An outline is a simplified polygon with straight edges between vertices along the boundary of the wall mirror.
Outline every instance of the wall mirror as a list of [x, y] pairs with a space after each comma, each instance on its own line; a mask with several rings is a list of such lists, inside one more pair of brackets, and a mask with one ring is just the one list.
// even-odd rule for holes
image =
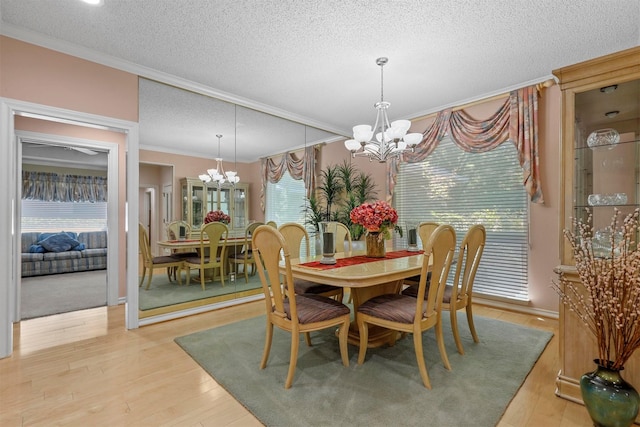
[[[173, 249], [162, 246], [162, 240], [171, 240], [167, 228], [172, 221], [189, 220], [192, 231], [187, 240], [198, 240], [203, 217], [208, 211], [219, 209], [234, 212], [229, 237], [239, 239], [228, 244], [228, 256], [243, 251], [243, 238], [246, 225], [262, 217], [259, 205], [260, 183], [260, 157], [301, 149], [307, 145], [333, 141], [342, 137], [325, 131], [196, 92], [141, 78], [139, 87], [140, 119], [140, 181], [139, 204], [140, 221], [149, 232], [151, 252], [155, 255], [167, 255], [182, 249]], [[263, 297], [258, 275], [249, 275], [248, 284], [245, 279], [243, 265], [226, 265], [224, 287], [217, 272], [214, 281], [207, 279], [202, 290], [197, 269], [190, 271], [190, 285], [186, 287], [186, 275], [182, 275], [182, 285], [163, 268], [156, 269], [147, 290], [148, 272], [139, 291], [139, 316], [143, 325]], [[238, 172], [241, 181], [233, 187], [226, 183], [219, 188], [214, 184], [204, 185], [198, 176], [210, 168], [215, 168], [215, 157], [220, 157], [225, 171], [233, 170]], [[171, 209], [164, 208], [166, 189], [170, 189]], [[219, 151], [216, 135], [222, 135]], [[162, 217], [165, 211], [173, 212], [171, 217]]]

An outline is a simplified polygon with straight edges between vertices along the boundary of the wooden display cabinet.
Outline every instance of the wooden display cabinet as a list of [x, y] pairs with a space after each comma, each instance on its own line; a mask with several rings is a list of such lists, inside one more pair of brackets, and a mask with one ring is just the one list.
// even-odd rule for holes
[[182, 219], [190, 224], [192, 228], [192, 235], [198, 235], [204, 222], [204, 218], [209, 211], [220, 210], [232, 217], [229, 225], [230, 235], [244, 235], [244, 230], [248, 223], [248, 203], [249, 199], [248, 184], [240, 183], [233, 185], [226, 183], [219, 187], [215, 184], [209, 183], [205, 185], [200, 179], [187, 177], [181, 179], [182, 213]]
[[[605, 228], [610, 224], [615, 205], [623, 215], [630, 212], [639, 206], [640, 176], [640, 46], [556, 70], [552, 73], [559, 78], [562, 94], [562, 146], [561, 199], [560, 207], [563, 229], [571, 229], [573, 217], [587, 219], [587, 207], [592, 214], [594, 230], [606, 233]], [[598, 357], [597, 345], [595, 339], [584, 324], [562, 303], [559, 308], [560, 314], [560, 371], [557, 377], [557, 395], [582, 404], [579, 382], [582, 375], [595, 369], [594, 359]], [[579, 282], [570, 245], [560, 230], [560, 243], [561, 265], [556, 268], [557, 274], [570, 281]], [[640, 390], [640, 353], [635, 353], [627, 363], [622, 374], [624, 379]], [[620, 137], [618, 141], [595, 138], [589, 139], [593, 132], [605, 129], [614, 129]]]

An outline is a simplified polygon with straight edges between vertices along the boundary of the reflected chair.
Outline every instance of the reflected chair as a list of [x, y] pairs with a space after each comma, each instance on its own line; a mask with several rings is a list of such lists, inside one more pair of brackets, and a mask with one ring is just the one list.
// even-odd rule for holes
[[255, 275], [255, 262], [251, 247], [251, 242], [252, 234], [258, 226], [263, 225], [263, 222], [252, 222], [245, 230], [245, 239], [244, 244], [240, 253], [232, 253], [228, 254], [228, 261], [231, 266], [243, 265], [243, 270], [246, 283], [248, 283], [248, 270], [250, 265], [252, 269], [251, 275]]
[[[464, 352], [459, 333], [457, 318], [457, 311], [465, 308], [466, 312], [467, 320], [474, 342], [478, 343], [479, 339], [476, 332], [473, 320], [472, 307], [472, 290], [475, 277], [484, 248], [486, 240], [486, 232], [485, 227], [479, 224], [473, 226], [468, 230], [461, 243], [459, 248], [453, 285], [447, 285], [444, 291], [442, 309], [450, 312], [451, 325], [452, 331], [458, 352], [463, 355]], [[416, 296], [411, 288], [407, 288], [402, 294]]]
[[[161, 256], [153, 257], [151, 251], [148, 234], [146, 228], [141, 224], [139, 224], [139, 249], [142, 255], [142, 276], [140, 280], [139, 286], [142, 286], [146, 275], [147, 269], [149, 270], [148, 280], [145, 289], [149, 289], [152, 279], [154, 269], [161, 268], [167, 268], [167, 274], [170, 282], [172, 275], [172, 271], [174, 268], [178, 270], [178, 273], [183, 264], [183, 260], [172, 256]], [[179, 273], [178, 276], [178, 280], [181, 285], [181, 278]]]
[[[423, 352], [422, 333], [431, 328], [435, 328], [436, 339], [445, 369], [451, 370], [444, 343], [441, 314], [442, 298], [448, 274], [453, 260], [456, 242], [455, 231], [450, 225], [440, 225], [426, 240], [417, 298], [400, 294], [386, 294], [374, 297], [359, 306], [356, 316], [360, 337], [358, 364], [363, 364], [367, 350], [369, 325], [375, 325], [404, 333], [412, 333], [417, 362], [422, 380], [425, 387], [431, 389]], [[427, 274], [430, 269], [432, 273], [431, 286], [427, 289]], [[426, 232], [427, 228], [420, 228], [421, 239]]]
[[190, 238], [191, 232], [191, 226], [185, 221], [180, 220], [176, 221], [169, 222], [166, 228], [168, 240], [177, 240], [182, 237], [180, 232], [180, 228], [183, 227], [184, 231], [184, 238]]
[[[299, 334], [303, 332], [307, 345], [311, 346], [309, 332], [338, 327], [339, 346], [342, 362], [345, 367], [349, 366], [347, 343], [350, 320], [350, 309], [342, 303], [327, 297], [316, 295], [299, 295], [294, 292], [289, 250], [286, 240], [278, 230], [268, 225], [258, 226], [253, 234], [252, 245], [259, 275], [264, 293], [266, 305], [266, 333], [264, 349], [259, 369], [264, 369], [267, 364], [272, 342], [274, 326], [291, 333], [291, 342], [289, 368], [285, 384], [285, 390], [291, 387], [296, 367], [300, 340]], [[280, 282], [281, 275], [279, 268], [282, 256], [286, 270], [284, 274], [284, 287]]]
[[[310, 256], [310, 243], [309, 236], [305, 228], [301, 224], [291, 222], [281, 225], [278, 229], [287, 243], [291, 254], [296, 258], [301, 257], [300, 253], [302, 241], [305, 241], [306, 256]], [[335, 297], [338, 301], [342, 301], [343, 295], [343, 287], [321, 284], [302, 279], [294, 278], [293, 282], [296, 294], [302, 295], [307, 294], [313, 294], [331, 297]]]
[[[184, 238], [188, 239], [190, 238], [192, 229], [189, 223], [185, 221], [181, 220], [177, 220], [169, 223], [166, 228], [167, 240], [178, 240], [181, 236], [181, 227], [183, 228], [183, 232]], [[187, 249], [172, 249], [171, 256], [178, 258], [193, 257], [198, 256], [197, 252], [191, 251]], [[177, 272], [177, 268], [170, 269], [170, 273], [175, 279]]]
[[352, 240], [350, 231], [348, 227], [340, 222], [336, 222], [337, 227], [336, 236], [336, 253], [340, 253], [345, 251], [345, 240], [347, 243], [347, 251], [350, 252], [352, 251]]
[[205, 272], [208, 268], [212, 270], [212, 281], [215, 281], [215, 272], [218, 268], [220, 275], [221, 283], [224, 287], [224, 269], [228, 232], [228, 228], [224, 223], [218, 222], [212, 222], [202, 226], [200, 237], [199, 256], [184, 258], [184, 266], [187, 270], [187, 286], [190, 282], [190, 268], [198, 268], [200, 272], [200, 279], [202, 290], [205, 290]]

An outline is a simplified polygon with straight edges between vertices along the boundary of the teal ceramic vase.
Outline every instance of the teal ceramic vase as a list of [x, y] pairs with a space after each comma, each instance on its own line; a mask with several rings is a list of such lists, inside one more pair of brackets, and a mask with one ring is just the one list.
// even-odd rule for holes
[[640, 397], [638, 393], [630, 384], [623, 380], [620, 374], [620, 370], [614, 370], [602, 365], [598, 359], [593, 361], [598, 365], [595, 370], [582, 376], [580, 382], [582, 397], [589, 414], [595, 426], [602, 427], [628, 427], [632, 425], [638, 413], [640, 402]]

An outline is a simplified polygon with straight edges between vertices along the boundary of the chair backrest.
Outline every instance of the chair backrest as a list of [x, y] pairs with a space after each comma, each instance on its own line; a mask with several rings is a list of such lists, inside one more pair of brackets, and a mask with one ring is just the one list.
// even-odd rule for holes
[[[416, 306], [416, 314], [422, 309], [424, 318], [429, 318], [441, 310], [443, 296], [449, 271], [454, 257], [456, 242], [455, 230], [449, 225], [441, 225], [431, 232], [431, 227], [419, 227], [420, 238], [423, 242], [424, 248], [424, 253], [423, 262], [418, 290]], [[427, 285], [427, 273], [431, 270], [431, 276], [426, 303], [426, 307], [423, 307]], [[420, 321], [419, 316], [416, 316], [416, 321]]]
[[453, 285], [452, 297], [451, 298], [452, 303], [457, 300], [466, 300], [470, 299], [473, 285], [475, 277], [484, 248], [486, 240], [486, 231], [483, 225], [477, 224], [469, 228], [462, 241], [459, 250], [458, 257]]
[[[273, 312], [284, 319], [288, 318], [285, 309], [285, 300], [287, 300], [290, 306], [291, 322], [296, 323], [298, 319], [290, 260], [289, 248], [284, 236], [279, 230], [264, 224], [256, 229], [252, 237], [252, 249], [258, 253], [254, 256], [265, 297], [267, 314]], [[285, 267], [284, 282], [286, 286], [281, 286], [281, 275], [279, 270], [280, 260], [284, 261]]]
[[423, 249], [425, 248], [428, 240], [431, 235], [440, 224], [435, 222], [421, 222], [418, 226], [418, 235], [420, 236], [421, 242]]
[[344, 252], [345, 248], [344, 242], [347, 241], [348, 251], [351, 252], [352, 250], [352, 240], [349, 228], [345, 225], [337, 221], [336, 242], [336, 253]]
[[310, 247], [309, 236], [305, 228], [301, 224], [290, 222], [292, 223], [286, 223], [280, 226], [278, 230], [286, 241], [290, 253], [295, 258], [300, 257], [300, 250], [303, 238], [305, 240], [306, 248], [306, 255], [310, 256]]
[[252, 237], [253, 232], [261, 225], [265, 224], [261, 222], [253, 222], [247, 226], [245, 230], [245, 237], [250, 241]]
[[175, 240], [179, 239], [180, 235], [180, 226], [184, 227], [185, 233], [185, 238], [189, 238], [191, 234], [191, 226], [185, 221], [173, 221], [168, 224], [166, 228], [167, 236], [168, 240]]
[[277, 223], [274, 221], [269, 221], [265, 224], [271, 226], [275, 228], [277, 228]]
[[146, 265], [147, 264], [151, 263], [152, 258], [149, 239], [147, 231], [145, 227], [139, 222], [139, 250], [142, 255], [143, 261]]
[[[218, 255], [218, 249], [221, 248], [220, 255], [223, 259], [226, 248], [228, 233], [228, 228], [223, 222], [209, 222], [211, 223], [204, 224], [201, 230], [200, 240], [201, 254], [205, 253], [205, 248], [209, 248], [209, 263], [215, 263]], [[208, 243], [204, 241], [208, 239]]]

